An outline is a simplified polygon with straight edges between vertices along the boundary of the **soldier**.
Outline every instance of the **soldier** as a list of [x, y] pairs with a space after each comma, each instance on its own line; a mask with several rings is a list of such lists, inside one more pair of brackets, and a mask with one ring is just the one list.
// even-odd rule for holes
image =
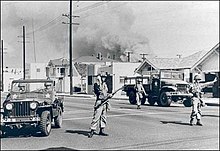
[[147, 95], [143, 86], [142, 83], [141, 79], [137, 79], [137, 83], [135, 87], [136, 91], [136, 95], [137, 105], [137, 109], [141, 109], [140, 104], [141, 106], [141, 101], [143, 97], [143, 93], [145, 96]]
[[92, 121], [90, 129], [92, 129], [91, 130], [88, 136], [90, 139], [93, 135], [95, 130], [97, 129], [99, 123], [100, 130], [99, 135], [106, 136], [108, 136], [108, 134], [104, 133], [104, 129], [106, 125], [106, 113], [108, 105], [106, 104], [100, 105], [104, 99], [106, 97], [107, 97], [108, 88], [105, 82], [105, 80], [102, 80], [100, 76], [98, 76], [94, 85], [94, 92], [96, 96], [96, 101], [94, 107], [94, 112]]
[[197, 121], [196, 125], [202, 126], [201, 117], [201, 106], [204, 106], [204, 103], [201, 98], [202, 93], [201, 92], [202, 88], [204, 88], [210, 85], [213, 85], [217, 80], [217, 78], [214, 79], [214, 81], [203, 83], [199, 83], [200, 79], [201, 81], [201, 77], [199, 74], [194, 76], [194, 82], [191, 87], [190, 90], [190, 91], [193, 95], [192, 100], [192, 110], [190, 118], [191, 118], [190, 121], [190, 125], [193, 126], [193, 121], [196, 116]]

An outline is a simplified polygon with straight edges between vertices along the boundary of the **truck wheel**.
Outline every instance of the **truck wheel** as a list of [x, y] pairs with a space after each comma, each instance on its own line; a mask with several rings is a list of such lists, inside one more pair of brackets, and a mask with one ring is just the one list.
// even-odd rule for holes
[[144, 105], [146, 101], [146, 97], [144, 95], [143, 98], [141, 100], [141, 105]]
[[148, 98], [148, 102], [152, 107], [154, 105], [156, 101], [155, 98], [153, 98], [150, 94]]
[[167, 96], [166, 92], [162, 92], [160, 96], [160, 98], [158, 102], [158, 105], [161, 106], [166, 107], [170, 106], [172, 100]]
[[183, 103], [185, 107], [191, 107], [192, 105], [192, 100], [188, 98], [184, 100]]
[[63, 120], [62, 115], [62, 111], [63, 110], [59, 109], [58, 117], [57, 115], [54, 119], [55, 127], [57, 128], [61, 128], [62, 126], [62, 118]]
[[52, 127], [51, 122], [51, 116], [49, 111], [43, 111], [41, 115], [41, 119], [39, 125], [40, 130], [43, 136], [48, 136], [50, 134], [51, 130], [51, 125]]
[[137, 103], [136, 99], [136, 95], [132, 90], [129, 94], [129, 100], [130, 104], [136, 104]]

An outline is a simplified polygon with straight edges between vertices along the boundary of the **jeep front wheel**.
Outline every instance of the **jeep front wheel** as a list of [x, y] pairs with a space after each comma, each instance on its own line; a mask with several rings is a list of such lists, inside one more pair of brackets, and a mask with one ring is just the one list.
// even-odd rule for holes
[[43, 111], [41, 115], [41, 119], [39, 125], [40, 130], [42, 135], [44, 136], [48, 136], [50, 134], [51, 130], [51, 116], [49, 111]]
[[131, 91], [129, 94], [129, 100], [130, 104], [136, 104], [137, 103], [136, 99], [136, 95], [134, 91]]
[[170, 106], [172, 100], [168, 97], [166, 92], [162, 92], [160, 96], [160, 99], [158, 101], [158, 105], [161, 106], [166, 107]]
[[189, 98], [188, 98], [184, 100], [183, 103], [185, 107], [191, 107], [192, 105], [192, 100]]
[[61, 128], [62, 126], [62, 111], [63, 110], [59, 109], [58, 116], [57, 115], [54, 119], [55, 127], [57, 128]]

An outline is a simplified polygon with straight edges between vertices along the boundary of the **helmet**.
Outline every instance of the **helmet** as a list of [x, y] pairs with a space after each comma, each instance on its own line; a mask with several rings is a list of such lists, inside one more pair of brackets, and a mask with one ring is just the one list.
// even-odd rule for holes
[[199, 75], [195, 75], [194, 77], [194, 80], [201, 80], [201, 75], [197, 74]]
[[100, 75], [98, 75], [96, 79], [97, 80], [98, 80], [101, 84], [102, 80]]
[[142, 82], [142, 80], [138, 78], [137, 81], [137, 82], [141, 83], [139, 82]]

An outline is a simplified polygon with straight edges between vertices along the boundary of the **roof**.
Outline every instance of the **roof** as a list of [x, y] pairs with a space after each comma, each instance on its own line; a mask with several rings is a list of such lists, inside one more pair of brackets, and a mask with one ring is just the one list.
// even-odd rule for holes
[[49, 61], [48, 66], [59, 66], [68, 65], [69, 64], [69, 60], [65, 58], [61, 57], [63, 58], [60, 58], [52, 60]]
[[218, 55], [219, 53], [219, 43], [212, 48], [213, 49], [207, 50], [203, 50], [195, 53], [186, 57], [182, 58], [146, 58], [141, 64], [135, 71], [136, 72], [138, 72], [143, 69], [146, 65], [147, 64], [151, 65], [153, 68], [158, 69], [173, 69], [192, 68], [196, 66], [203, 61], [212, 53], [213, 53], [215, 50]]
[[11, 82], [20, 83], [33, 83], [46, 82], [53, 82], [53, 80], [47, 79], [21, 79], [19, 80], [14, 80]]
[[181, 59], [177, 58], [150, 58], [148, 59], [156, 68], [163, 69], [172, 69], [177, 68], [179, 63], [180, 63]]
[[104, 58], [103, 56], [102, 60], [99, 59], [94, 56], [81, 56], [81, 57], [74, 59], [73, 62], [119, 62], [117, 61], [112, 59]]
[[192, 68], [192, 67], [201, 57], [202, 59], [202, 55], [203, 57], [207, 52], [207, 50], [202, 50], [204, 51], [200, 51], [193, 54], [189, 56], [182, 58], [182, 59], [179, 64], [178, 67], [181, 68]]

